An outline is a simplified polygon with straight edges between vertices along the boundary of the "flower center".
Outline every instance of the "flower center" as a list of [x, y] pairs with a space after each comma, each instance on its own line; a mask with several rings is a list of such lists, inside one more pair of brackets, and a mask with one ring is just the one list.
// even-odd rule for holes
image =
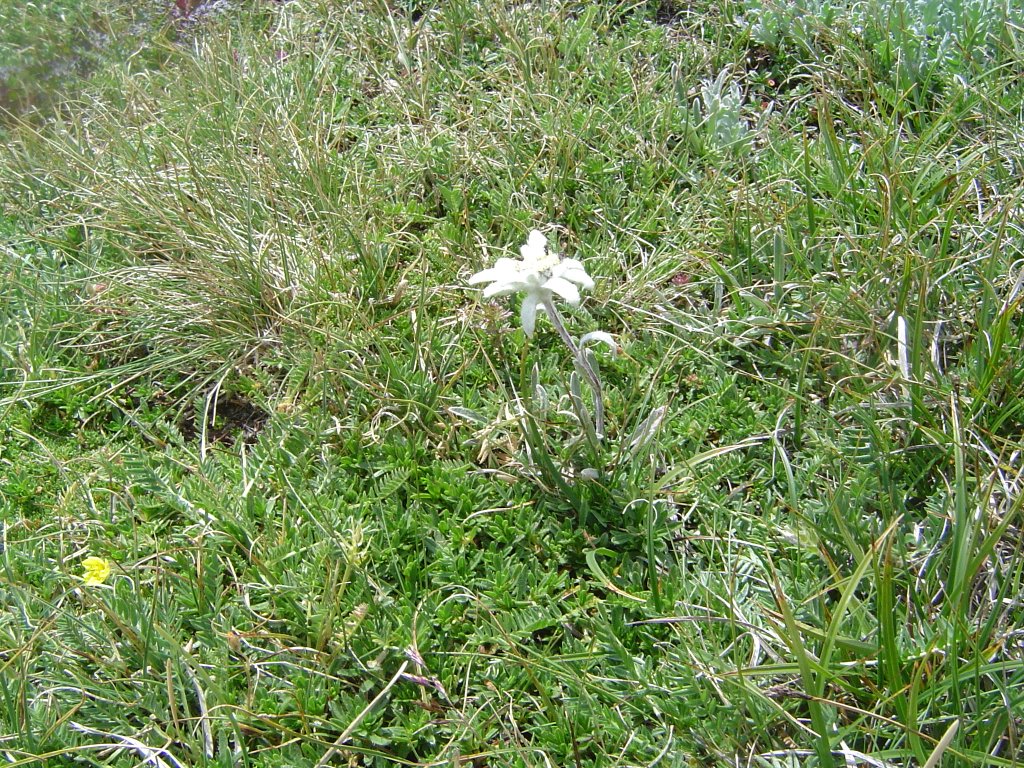
[[549, 273], [559, 264], [561, 260], [558, 254], [545, 251], [544, 255], [538, 258], [533, 259], [529, 267], [538, 272]]

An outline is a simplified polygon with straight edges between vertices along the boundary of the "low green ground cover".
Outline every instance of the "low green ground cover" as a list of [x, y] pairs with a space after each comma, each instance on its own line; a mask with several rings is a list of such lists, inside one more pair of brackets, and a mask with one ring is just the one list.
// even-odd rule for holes
[[[45, 119], [10, 123], [3, 152], [0, 272], [0, 598], [0, 749], [10, 764], [623, 766], [688, 765], [1011, 766], [1024, 762], [1024, 560], [1020, 557], [1024, 368], [1021, 342], [1024, 61], [1019, 13], [993, 3], [773, 4], [757, 2], [341, 3], [296, 0], [231, 7], [188, 32], [149, 17], [132, 55], [102, 54]], [[579, 308], [563, 308], [570, 335], [610, 332], [622, 353], [597, 352], [607, 424], [603, 437], [588, 430], [592, 394], [547, 318], [529, 338], [519, 326], [519, 297], [484, 300], [469, 275], [513, 255], [535, 227], [595, 279]], [[59, 14], [41, 14], [48, 39], [64, 40]], [[101, 13], [103, 4], [77, 2], [76, 13]]]

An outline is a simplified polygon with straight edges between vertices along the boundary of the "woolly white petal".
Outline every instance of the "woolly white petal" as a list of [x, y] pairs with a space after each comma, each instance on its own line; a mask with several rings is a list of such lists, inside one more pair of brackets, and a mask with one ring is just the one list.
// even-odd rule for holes
[[587, 290], [593, 289], [594, 285], [593, 279], [586, 273], [585, 269], [581, 263], [574, 259], [564, 259], [559, 264], [552, 272], [553, 276], [563, 278], [572, 282]]
[[496, 281], [504, 281], [513, 275], [518, 274], [521, 264], [513, 259], [503, 258], [499, 258], [494, 267], [482, 270], [471, 276], [467, 282], [471, 285], [485, 282]]
[[489, 282], [497, 279], [497, 270], [493, 268], [489, 268], [473, 274], [468, 280], [468, 284], [472, 285], [485, 282]]
[[496, 281], [489, 286], [484, 291], [484, 299], [493, 297], [491, 296], [505, 295], [523, 290], [528, 291], [536, 290], [539, 285], [538, 278], [532, 273], [517, 273]]
[[568, 302], [571, 306], [577, 306], [580, 302], [580, 295], [577, 287], [567, 280], [561, 277], [552, 277], [545, 282], [543, 288], [558, 294]]
[[521, 323], [524, 331], [529, 338], [533, 335], [535, 328], [539, 297], [536, 293], [530, 292], [524, 296], [521, 307], [520, 314]]
[[489, 299], [498, 296], [502, 296], [511, 294], [521, 290], [522, 284], [517, 284], [505, 282], [495, 282], [486, 287], [483, 293], [483, 299]]
[[520, 250], [523, 260], [527, 262], [538, 262], [545, 258], [547, 239], [539, 230], [533, 229], [529, 234], [527, 243], [521, 246]]

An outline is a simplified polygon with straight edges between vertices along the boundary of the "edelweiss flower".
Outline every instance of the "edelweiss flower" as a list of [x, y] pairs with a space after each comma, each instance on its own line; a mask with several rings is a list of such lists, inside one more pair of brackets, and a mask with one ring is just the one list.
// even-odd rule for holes
[[110, 562], [102, 558], [96, 557], [88, 557], [81, 563], [84, 570], [81, 578], [86, 586], [97, 586], [103, 583], [110, 575], [112, 569]]
[[547, 238], [539, 230], [532, 230], [525, 245], [520, 248], [522, 259], [499, 258], [493, 267], [474, 274], [468, 281], [470, 285], [487, 282], [492, 283], [484, 289], [484, 299], [524, 291], [520, 315], [523, 328], [528, 337], [533, 335], [538, 310], [547, 312], [547, 307], [552, 305], [553, 295], [558, 294], [572, 306], [578, 306], [580, 302], [579, 288], [592, 289], [595, 283], [578, 260], [564, 259], [554, 252], [547, 249]]

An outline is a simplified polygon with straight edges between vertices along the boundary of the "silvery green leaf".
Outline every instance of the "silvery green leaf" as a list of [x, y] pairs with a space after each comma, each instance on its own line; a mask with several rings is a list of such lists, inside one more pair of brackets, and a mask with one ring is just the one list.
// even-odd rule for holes
[[580, 387], [579, 378], [574, 372], [570, 379], [570, 399], [577, 417], [590, 444], [595, 448], [598, 444], [599, 440], [593, 418], [583, 401]]
[[452, 406], [447, 409], [450, 414], [463, 419], [485, 425], [490, 422], [482, 415], [470, 409], [457, 406]]
[[606, 345], [610, 350], [613, 357], [616, 356], [619, 350], [619, 346], [612, 335], [603, 331], [594, 331], [586, 334], [580, 339], [580, 345], [581, 349], [586, 347], [591, 344], [598, 342]]
[[908, 335], [906, 319], [901, 315], [897, 315], [897, 339], [899, 368], [903, 378], [909, 382], [912, 378], [912, 374], [910, 360], [910, 353], [908, 341]]
[[579, 424], [579, 419], [578, 414], [573, 410], [560, 409], [556, 411], [556, 415], [560, 416], [570, 421]]
[[539, 366], [535, 363], [531, 370], [530, 387], [530, 392], [532, 393], [533, 403], [539, 411], [543, 411], [547, 409], [549, 404], [549, 399], [546, 390], [540, 382]]
[[533, 388], [534, 405], [537, 410], [542, 412], [546, 411], [549, 405], [549, 399], [545, 388], [542, 385], [538, 384]]
[[580, 472], [580, 476], [584, 479], [592, 481], [596, 481], [600, 476], [599, 470], [592, 468], [585, 468]]
[[582, 390], [579, 375], [574, 371], [570, 376], [570, 392], [574, 398], [582, 399]]
[[600, 380], [600, 372], [598, 362], [596, 356], [591, 349], [581, 349], [581, 353], [584, 359], [583, 361], [590, 369], [598, 380]]
[[943, 351], [942, 337], [945, 325], [945, 320], [939, 320], [936, 324], [932, 340], [930, 351], [932, 364], [936, 372], [940, 375], [944, 373], [945, 363]]
[[[1000, 309], [1000, 314], [1004, 313], [1014, 304], [1024, 285], [1024, 265], [1021, 265], [1013, 285], [1004, 300]], [[1017, 262], [1014, 264], [1021, 264], [1021, 262]]]
[[631, 455], [635, 457], [648, 446], [662, 423], [667, 411], [666, 406], [658, 406], [636, 427], [630, 438], [628, 447]]
[[770, 315], [772, 311], [771, 305], [759, 296], [747, 290], [740, 290], [737, 295], [747, 301], [755, 307], [765, 313]]

